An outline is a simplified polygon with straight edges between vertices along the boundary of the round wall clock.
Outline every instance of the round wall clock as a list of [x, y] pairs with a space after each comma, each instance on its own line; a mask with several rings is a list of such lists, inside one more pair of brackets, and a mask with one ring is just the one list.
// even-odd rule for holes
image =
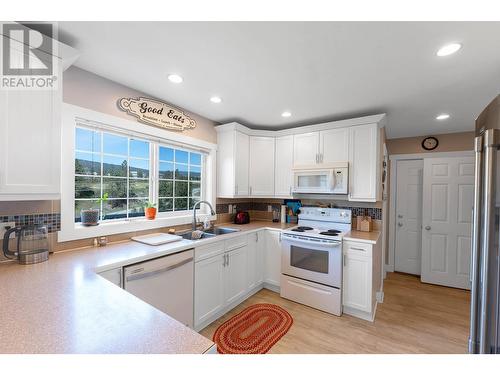
[[439, 143], [438, 139], [434, 137], [426, 137], [422, 142], [422, 148], [429, 151], [432, 150], [436, 149]]

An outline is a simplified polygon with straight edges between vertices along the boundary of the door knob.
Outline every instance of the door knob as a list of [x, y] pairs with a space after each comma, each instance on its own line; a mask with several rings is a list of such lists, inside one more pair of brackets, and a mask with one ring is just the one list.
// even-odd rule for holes
[[402, 227], [403, 225], [403, 223], [399, 222], [398, 223], [398, 227]]
[[425, 230], [429, 230], [432, 228], [429, 226], [425, 226]]

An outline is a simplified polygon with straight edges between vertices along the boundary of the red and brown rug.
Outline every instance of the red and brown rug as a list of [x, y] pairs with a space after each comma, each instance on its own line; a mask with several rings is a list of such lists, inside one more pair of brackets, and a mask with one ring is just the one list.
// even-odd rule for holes
[[287, 333], [293, 322], [292, 316], [285, 309], [273, 304], [256, 304], [245, 309], [241, 312], [228, 320], [218, 327], [214, 334], [213, 340], [217, 345], [218, 352], [222, 354], [262, 354], [267, 353], [276, 342]]

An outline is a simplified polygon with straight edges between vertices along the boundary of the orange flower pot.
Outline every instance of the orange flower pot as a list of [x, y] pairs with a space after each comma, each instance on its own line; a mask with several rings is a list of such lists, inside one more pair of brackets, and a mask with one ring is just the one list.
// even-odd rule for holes
[[146, 208], [145, 213], [146, 218], [149, 220], [154, 220], [156, 216], [157, 209], [154, 207], [148, 207], [150, 208]]

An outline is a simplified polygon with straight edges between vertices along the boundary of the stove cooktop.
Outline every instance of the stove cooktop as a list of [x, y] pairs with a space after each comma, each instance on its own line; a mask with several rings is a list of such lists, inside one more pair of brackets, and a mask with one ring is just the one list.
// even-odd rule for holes
[[320, 229], [307, 226], [299, 226], [286, 230], [285, 233], [303, 236], [303, 237], [324, 238], [328, 238], [332, 239], [341, 240], [343, 236], [343, 231], [336, 229], [328, 229], [324, 228]]

